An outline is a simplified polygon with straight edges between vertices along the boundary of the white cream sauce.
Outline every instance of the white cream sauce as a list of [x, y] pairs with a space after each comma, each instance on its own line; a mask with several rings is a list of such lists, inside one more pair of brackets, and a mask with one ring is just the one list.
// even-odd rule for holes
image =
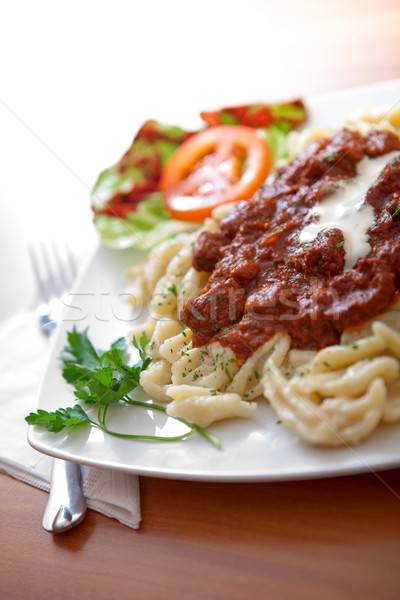
[[309, 212], [306, 218], [319, 217], [317, 221], [305, 226], [301, 232], [299, 239], [300, 243], [309, 242], [315, 239], [321, 230], [336, 228], [342, 231], [344, 238], [345, 261], [344, 272], [352, 269], [359, 258], [367, 257], [371, 249], [368, 239], [368, 229], [374, 225], [374, 208], [367, 203], [363, 203], [367, 192], [388, 162], [398, 155], [400, 151], [394, 151], [372, 159], [366, 157], [357, 164], [357, 175], [353, 180], [338, 182], [338, 188], [321, 202], [315, 205]]

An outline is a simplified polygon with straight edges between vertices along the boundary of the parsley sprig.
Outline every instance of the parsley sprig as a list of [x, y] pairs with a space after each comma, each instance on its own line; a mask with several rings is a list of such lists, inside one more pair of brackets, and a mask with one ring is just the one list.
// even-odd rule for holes
[[166, 407], [150, 402], [139, 401], [130, 397], [129, 393], [140, 386], [140, 374], [151, 364], [152, 358], [145, 352], [149, 341], [144, 332], [138, 341], [132, 340], [139, 353], [139, 361], [132, 366], [128, 366], [129, 356], [126, 340], [120, 337], [105, 351], [95, 349], [87, 334], [87, 330], [79, 332], [75, 328], [67, 334], [67, 343], [62, 352], [60, 358], [63, 364], [63, 377], [70, 384], [74, 385], [74, 394], [76, 399], [92, 406], [97, 405], [97, 421], [92, 420], [80, 404], [50, 412], [40, 409], [36, 413], [32, 412], [24, 419], [31, 425], [41, 426], [54, 433], [77, 425], [90, 424], [113, 436], [131, 439], [161, 441], [180, 441], [195, 433], [199, 433], [219, 449], [220, 441], [207, 431], [191, 421], [177, 417], [170, 417], [186, 425], [189, 431], [181, 435], [170, 437], [122, 433], [111, 430], [107, 424], [107, 415], [111, 405], [126, 404], [166, 413]]

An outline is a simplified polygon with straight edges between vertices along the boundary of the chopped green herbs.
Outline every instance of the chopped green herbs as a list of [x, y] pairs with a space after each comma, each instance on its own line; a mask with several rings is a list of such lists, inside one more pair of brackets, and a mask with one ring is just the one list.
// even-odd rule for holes
[[177, 289], [175, 284], [173, 284], [168, 288], [167, 288], [169, 292], [170, 292], [176, 296], [177, 296]]

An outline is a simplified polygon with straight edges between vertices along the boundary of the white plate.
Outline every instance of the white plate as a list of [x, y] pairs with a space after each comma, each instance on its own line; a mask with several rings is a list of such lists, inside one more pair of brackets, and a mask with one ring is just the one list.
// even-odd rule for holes
[[[335, 449], [319, 449], [308, 446], [283, 425], [278, 423], [273, 411], [266, 405], [261, 404], [253, 420], [230, 421], [213, 426], [209, 429], [222, 441], [222, 449], [218, 450], [197, 434], [184, 441], [171, 443], [131, 441], [104, 435], [99, 429], [79, 428], [67, 436], [62, 432], [56, 435], [34, 427], [29, 429], [29, 443], [43, 453], [88, 465], [102, 466], [151, 476], [198, 480], [238, 481], [285, 480], [323, 477], [386, 469], [400, 466], [400, 426], [382, 426], [368, 439], [360, 445]], [[124, 302], [125, 279], [124, 269], [142, 257], [135, 251], [115, 251], [101, 247], [87, 264], [72, 296], [68, 301], [69, 306], [63, 323], [54, 339], [51, 356], [37, 399], [37, 407], [50, 411], [75, 403], [71, 391], [62, 378], [58, 357], [66, 339], [66, 332], [72, 329], [74, 322], [80, 331], [89, 326], [89, 334], [95, 346], [106, 348], [113, 341], [128, 331], [131, 325], [136, 326], [145, 315], [132, 315], [132, 308]], [[310, 125], [340, 125], [348, 113], [366, 106], [385, 103], [392, 105], [400, 101], [400, 80], [337, 92], [307, 99], [310, 115]], [[128, 431], [172, 435], [182, 432], [174, 421], [135, 407], [120, 408], [113, 424]]]

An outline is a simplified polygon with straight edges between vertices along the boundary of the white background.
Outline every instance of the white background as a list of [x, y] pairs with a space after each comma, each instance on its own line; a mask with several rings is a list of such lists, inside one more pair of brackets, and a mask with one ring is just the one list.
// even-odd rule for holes
[[[134, 1], [92, 2], [20, 1], [2, 1], [0, 15], [0, 320], [32, 301], [34, 288], [26, 247], [27, 241], [45, 238], [66, 239], [76, 254], [81, 257], [95, 244], [97, 237], [91, 223], [89, 192], [100, 170], [115, 162], [130, 144], [136, 130], [146, 118], [156, 118], [178, 124], [196, 122], [198, 111], [246, 101], [282, 99], [385, 79], [387, 74], [379, 55], [388, 51], [384, 27], [400, 26], [399, 13], [392, 2], [383, 0], [378, 28], [371, 11], [375, 1], [354, 2], [339, 0], [333, 4], [321, 2], [311, 12], [308, 0], [271, 2], [258, 0], [235, 1]], [[371, 63], [369, 72], [358, 70], [364, 47], [355, 46], [352, 33], [355, 26], [365, 30], [365, 44], [376, 45], [376, 62]], [[346, 76], [340, 71], [344, 60], [346, 64]]]

